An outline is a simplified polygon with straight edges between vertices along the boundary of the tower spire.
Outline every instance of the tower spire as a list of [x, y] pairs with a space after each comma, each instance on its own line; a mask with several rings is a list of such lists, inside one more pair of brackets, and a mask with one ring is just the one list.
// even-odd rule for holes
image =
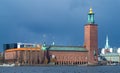
[[88, 23], [90, 24], [94, 24], [94, 13], [92, 9], [93, 8], [90, 8], [88, 14]]
[[89, 14], [93, 14], [93, 11], [91, 7], [89, 10]]
[[111, 48], [110, 47], [108, 42], [109, 40], [108, 39], [108, 35], [106, 36], [106, 40], [105, 49]]

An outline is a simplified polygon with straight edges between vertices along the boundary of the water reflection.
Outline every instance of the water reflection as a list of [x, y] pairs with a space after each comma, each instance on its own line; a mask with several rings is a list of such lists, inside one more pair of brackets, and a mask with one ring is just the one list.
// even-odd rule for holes
[[120, 73], [120, 66], [88, 66], [90, 67], [84, 66], [53, 66], [45, 67], [35, 66], [33, 67], [28, 66], [24, 67], [0, 67], [0, 73]]

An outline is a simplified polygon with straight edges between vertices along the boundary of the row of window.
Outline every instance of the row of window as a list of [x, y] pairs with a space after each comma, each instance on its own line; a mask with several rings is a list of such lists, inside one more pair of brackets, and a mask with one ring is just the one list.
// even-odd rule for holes
[[32, 47], [36, 47], [36, 45], [34, 44], [21, 44], [17, 43], [14, 43], [10, 44], [4, 44], [3, 46], [4, 50], [16, 48], [24, 48], [29, 47], [27, 48]]
[[67, 60], [86, 60], [87, 58], [87, 56], [56, 56], [57, 61], [58, 60], [60, 59]]

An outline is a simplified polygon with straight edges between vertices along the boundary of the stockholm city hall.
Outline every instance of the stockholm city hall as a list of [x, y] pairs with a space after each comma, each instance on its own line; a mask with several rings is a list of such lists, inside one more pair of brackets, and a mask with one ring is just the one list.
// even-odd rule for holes
[[87, 24], [84, 25], [84, 45], [82, 46], [65, 46], [51, 45], [47, 45], [43, 44], [43, 45], [34, 44], [24, 43], [16, 43], [16, 47], [12, 48], [8, 47], [11, 45], [9, 44], [5, 44], [4, 47], [5, 45], [4, 62], [7, 63], [17, 63], [15, 64], [20, 63], [22, 65], [31, 64], [29, 65], [34, 64], [46, 64], [63, 65], [81, 65], [86, 64], [84, 65], [93, 64], [97, 64], [98, 62], [98, 31], [97, 24], [95, 24], [94, 17], [94, 11], [93, 13], [92, 9], [91, 7], [88, 13], [88, 20]]

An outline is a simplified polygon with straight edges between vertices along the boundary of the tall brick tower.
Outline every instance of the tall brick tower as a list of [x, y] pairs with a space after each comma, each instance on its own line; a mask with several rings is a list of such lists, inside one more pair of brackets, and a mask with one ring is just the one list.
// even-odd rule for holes
[[84, 27], [84, 45], [88, 51], [88, 64], [96, 64], [98, 61], [98, 33], [97, 24], [95, 24], [94, 19], [94, 14], [92, 10], [92, 8], [90, 8], [88, 15], [88, 22]]

